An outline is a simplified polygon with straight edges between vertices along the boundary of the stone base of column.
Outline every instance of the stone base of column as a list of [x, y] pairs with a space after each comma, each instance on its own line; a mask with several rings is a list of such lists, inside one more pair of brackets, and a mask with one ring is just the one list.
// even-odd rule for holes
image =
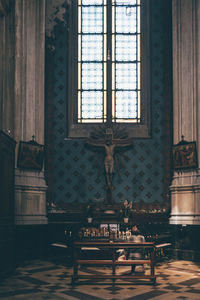
[[46, 205], [46, 194], [47, 186], [44, 177], [44, 172], [27, 171], [16, 169], [15, 172], [15, 225], [30, 225], [43, 224], [47, 224]]
[[200, 225], [200, 215], [193, 215], [189, 216], [185, 215], [171, 215], [170, 220], [170, 224], [173, 225]]
[[200, 179], [199, 172], [187, 172], [183, 173], [183, 172], [175, 174], [173, 181], [173, 183], [170, 188], [171, 198], [171, 211], [170, 224], [179, 225], [177, 224], [184, 225], [200, 225]]

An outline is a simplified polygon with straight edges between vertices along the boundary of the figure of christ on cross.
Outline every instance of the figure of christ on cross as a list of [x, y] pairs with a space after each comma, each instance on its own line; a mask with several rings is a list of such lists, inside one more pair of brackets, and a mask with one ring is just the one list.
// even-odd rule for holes
[[123, 147], [131, 146], [133, 144], [133, 140], [128, 138], [126, 139], [114, 139], [111, 133], [106, 133], [104, 139], [93, 139], [91, 138], [87, 139], [87, 144], [98, 147], [103, 147], [105, 151], [105, 155], [104, 164], [106, 179], [107, 187], [111, 192], [112, 190], [112, 181], [114, 169], [114, 152], [116, 147], [120, 148]]

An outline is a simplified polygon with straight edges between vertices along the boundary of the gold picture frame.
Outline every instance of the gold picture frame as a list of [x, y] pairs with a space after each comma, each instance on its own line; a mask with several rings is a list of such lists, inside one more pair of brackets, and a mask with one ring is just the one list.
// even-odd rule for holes
[[32, 140], [28, 142], [21, 141], [19, 142], [18, 155], [17, 163], [17, 167], [23, 169], [38, 170], [38, 171], [42, 170], [43, 166], [44, 154], [44, 145], [38, 144], [36, 141]]
[[177, 144], [173, 146], [172, 150], [173, 160], [173, 166], [175, 170], [181, 170], [194, 169], [198, 168], [197, 154], [196, 143], [195, 141], [191, 142], [188, 142], [183, 140]]

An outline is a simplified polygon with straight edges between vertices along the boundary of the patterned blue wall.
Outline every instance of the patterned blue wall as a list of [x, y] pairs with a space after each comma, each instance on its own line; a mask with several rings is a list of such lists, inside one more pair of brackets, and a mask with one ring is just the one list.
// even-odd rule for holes
[[[170, 19], [166, 19], [170, 14], [170, 1], [152, 0], [151, 13], [151, 58], [152, 72], [151, 77], [152, 93], [151, 97], [152, 101], [152, 138], [135, 140], [133, 148], [123, 153], [121, 157], [124, 166], [120, 170], [120, 178], [115, 168], [113, 183], [114, 187], [113, 196], [114, 202], [120, 202], [126, 199], [133, 200], [137, 203], [162, 203], [165, 207], [168, 201], [166, 196], [167, 186], [169, 182], [169, 175], [166, 171], [166, 164], [170, 163], [169, 152], [166, 157], [165, 145], [166, 135], [170, 135], [169, 127], [165, 125], [166, 118], [165, 114], [169, 114], [170, 104], [165, 102], [171, 101], [171, 94], [168, 98], [165, 93], [167, 83], [169, 86], [170, 76], [165, 73], [171, 69], [166, 67], [167, 63], [171, 64], [170, 52], [165, 50], [171, 48], [166, 45], [171, 41], [166, 39], [171, 29]], [[67, 91], [66, 87], [67, 77], [67, 22], [58, 22], [54, 29], [53, 47], [54, 51], [53, 86], [53, 95], [52, 99], [53, 103], [48, 104], [53, 107], [53, 119], [51, 120], [53, 131], [53, 153], [50, 158], [53, 163], [53, 175], [52, 180], [53, 186], [52, 197], [52, 201], [56, 203], [82, 203], [90, 201], [102, 202], [105, 197], [105, 181], [103, 165], [104, 153], [96, 153], [86, 147], [83, 140], [65, 140], [66, 134], [66, 95]]]

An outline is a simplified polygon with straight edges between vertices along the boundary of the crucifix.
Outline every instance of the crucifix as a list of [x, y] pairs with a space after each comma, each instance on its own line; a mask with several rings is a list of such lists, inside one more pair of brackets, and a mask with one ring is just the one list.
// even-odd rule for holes
[[112, 194], [113, 186], [112, 182], [114, 169], [114, 156], [115, 148], [118, 147], [118, 148], [125, 147], [132, 145], [133, 143], [132, 139], [128, 138], [114, 138], [113, 136], [113, 132], [112, 128], [107, 128], [105, 133], [104, 138], [99, 139], [93, 138], [88, 138], [86, 143], [92, 146], [100, 147], [104, 148], [105, 152], [104, 165], [106, 181], [106, 204], [113, 204]]

